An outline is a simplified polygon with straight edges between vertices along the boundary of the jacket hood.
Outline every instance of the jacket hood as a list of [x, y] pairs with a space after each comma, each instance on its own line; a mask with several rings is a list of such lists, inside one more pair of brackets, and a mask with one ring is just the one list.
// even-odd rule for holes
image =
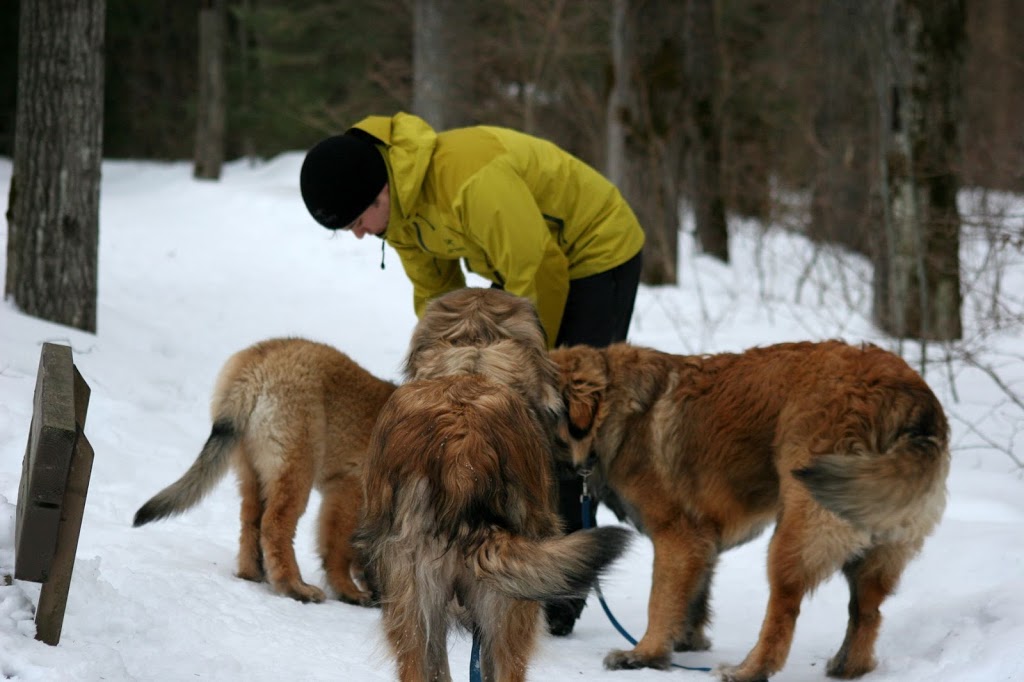
[[356, 123], [353, 127], [362, 130], [381, 141], [386, 147], [385, 155], [390, 172], [393, 202], [397, 201], [399, 211], [402, 218], [408, 218], [414, 211], [424, 178], [437, 142], [437, 134], [422, 118], [401, 112], [391, 116], [370, 116]]

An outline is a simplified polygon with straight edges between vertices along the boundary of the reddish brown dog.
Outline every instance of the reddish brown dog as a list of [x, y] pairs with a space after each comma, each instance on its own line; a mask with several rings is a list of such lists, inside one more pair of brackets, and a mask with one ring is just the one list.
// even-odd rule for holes
[[875, 668], [873, 650], [881, 619], [879, 607], [941, 517], [946, 499], [945, 480], [949, 469], [948, 426], [941, 405], [922, 378], [898, 356], [874, 346], [854, 346], [832, 341], [775, 345], [738, 354], [678, 356], [620, 343], [601, 351], [583, 346], [553, 351], [569, 410], [573, 461], [580, 466], [590, 461], [636, 525], [653, 540], [655, 554], [647, 631], [633, 650], [611, 652], [604, 661], [608, 668], [668, 667], [672, 651], [706, 649], [710, 581], [719, 553], [747, 541], [775, 522], [768, 558], [770, 596], [759, 639], [742, 664], [719, 668], [721, 679], [746, 682], [765, 679], [784, 667], [803, 595], [839, 569], [850, 585], [849, 621], [845, 640], [826, 668], [829, 675], [848, 679]]

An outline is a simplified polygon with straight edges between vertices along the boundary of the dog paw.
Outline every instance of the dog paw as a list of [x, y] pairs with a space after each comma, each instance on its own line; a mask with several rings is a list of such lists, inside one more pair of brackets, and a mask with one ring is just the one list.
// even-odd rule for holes
[[724, 682], [767, 682], [768, 676], [762, 673], [754, 673], [744, 670], [743, 666], [721, 665], [713, 672], [718, 678]]
[[337, 594], [338, 600], [348, 604], [365, 607], [379, 606], [379, 600], [374, 598], [373, 594], [369, 592], [362, 592], [355, 594], [348, 594], [340, 592]]
[[303, 603], [307, 603], [311, 602], [318, 603], [323, 602], [326, 596], [323, 590], [315, 586], [300, 582], [286, 586], [281, 592], [285, 595]]
[[241, 569], [234, 575], [241, 579], [253, 582], [263, 582], [265, 576], [261, 569]]
[[846, 657], [838, 654], [829, 661], [826, 670], [827, 675], [831, 677], [843, 679], [850, 679], [859, 677], [875, 669], [877, 663], [873, 657], [866, 661], [860, 663], [852, 662]]
[[630, 651], [614, 650], [607, 654], [604, 660], [604, 667], [610, 670], [652, 668], [666, 671], [670, 666], [670, 655], [649, 656], [637, 653], [635, 649]]

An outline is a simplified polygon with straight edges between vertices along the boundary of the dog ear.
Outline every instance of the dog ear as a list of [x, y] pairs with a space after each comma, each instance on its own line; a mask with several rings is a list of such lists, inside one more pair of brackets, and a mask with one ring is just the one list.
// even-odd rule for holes
[[568, 412], [568, 426], [570, 436], [576, 440], [581, 440], [592, 430], [603, 395], [603, 389], [588, 382], [573, 378], [566, 386], [564, 390], [564, 397]]
[[583, 345], [554, 349], [550, 354], [559, 369], [562, 394], [568, 414], [568, 423], [569, 435], [575, 440], [581, 440], [589, 434], [595, 425], [608, 383], [607, 364], [602, 354], [602, 350]]

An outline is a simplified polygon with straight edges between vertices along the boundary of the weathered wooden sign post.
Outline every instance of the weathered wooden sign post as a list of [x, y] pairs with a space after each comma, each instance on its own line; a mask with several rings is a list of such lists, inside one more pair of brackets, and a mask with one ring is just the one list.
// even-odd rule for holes
[[43, 343], [34, 396], [33, 414], [17, 503], [15, 555], [15, 578], [43, 584], [36, 611], [36, 639], [55, 646], [60, 638], [94, 456], [93, 450], [84, 432], [90, 389], [74, 365], [70, 346]]

